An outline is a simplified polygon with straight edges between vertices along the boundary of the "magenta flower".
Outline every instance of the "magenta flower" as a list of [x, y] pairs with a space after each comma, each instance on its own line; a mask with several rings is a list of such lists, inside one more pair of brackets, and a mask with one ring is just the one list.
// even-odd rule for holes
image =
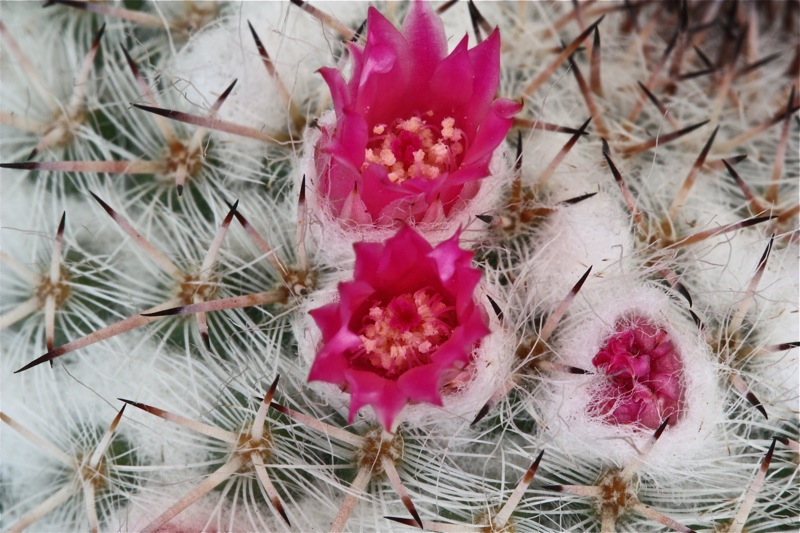
[[615, 424], [638, 424], [654, 430], [669, 416], [671, 426], [678, 422], [684, 409], [683, 365], [674, 345], [666, 331], [641, 317], [634, 317], [617, 323], [615, 332], [592, 360], [595, 367], [608, 377], [592, 409]]
[[500, 37], [498, 31], [473, 49], [468, 49], [466, 35], [449, 55], [442, 22], [423, 1], [412, 2], [401, 31], [397, 29], [374, 8], [369, 8], [366, 44], [364, 48], [351, 44], [352, 74], [348, 82], [335, 68], [324, 68], [320, 71], [331, 90], [336, 119], [332, 126], [321, 125], [322, 133], [314, 149], [318, 191], [331, 213], [346, 225], [360, 224], [397, 225], [399, 221], [436, 222], [459, 209], [479, 192], [481, 179], [489, 175], [488, 165], [494, 151], [505, 137], [521, 104], [495, 97], [499, 83]]
[[425, 402], [441, 406], [440, 388], [469, 364], [475, 345], [489, 333], [487, 317], [483, 308], [475, 304], [473, 295], [481, 273], [470, 266], [472, 254], [458, 247], [459, 233], [434, 248], [410, 227], [402, 227], [396, 235], [382, 243], [358, 243], [354, 245], [356, 258], [353, 281], [338, 284], [339, 301], [310, 311], [322, 333], [322, 345], [311, 368], [309, 379], [329, 382], [343, 387], [351, 396], [349, 421], [363, 405], [371, 404], [384, 428], [391, 430], [396, 415], [408, 403]]

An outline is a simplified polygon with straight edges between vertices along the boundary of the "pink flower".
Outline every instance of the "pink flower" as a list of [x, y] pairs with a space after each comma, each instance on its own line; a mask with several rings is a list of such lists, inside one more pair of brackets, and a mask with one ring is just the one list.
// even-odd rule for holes
[[483, 308], [475, 304], [473, 294], [482, 274], [470, 266], [472, 254], [458, 247], [459, 233], [434, 248], [410, 227], [404, 227], [383, 243], [358, 243], [354, 245], [356, 258], [353, 281], [338, 284], [339, 301], [310, 311], [322, 334], [322, 345], [311, 368], [309, 381], [318, 380], [342, 386], [351, 396], [349, 421], [363, 405], [372, 405], [385, 429], [391, 430], [396, 415], [408, 402], [425, 402], [441, 406], [440, 388], [469, 364], [476, 344], [489, 333], [487, 317]]
[[449, 55], [442, 22], [425, 2], [416, 1], [411, 6], [402, 29], [398, 30], [374, 8], [369, 8], [366, 44], [364, 48], [351, 44], [352, 74], [348, 82], [334, 67], [320, 70], [331, 91], [337, 121], [331, 126], [321, 125], [322, 133], [314, 149], [314, 156], [319, 193], [334, 216], [346, 225], [359, 224], [397, 225], [399, 221], [430, 222], [440, 221], [479, 193], [480, 179], [489, 176], [488, 166], [494, 151], [505, 137], [522, 105], [505, 99], [495, 99], [500, 77], [500, 36], [497, 30], [478, 46], [468, 50], [466, 35]]
[[684, 409], [683, 365], [674, 345], [666, 331], [641, 317], [634, 317], [617, 323], [615, 332], [591, 361], [595, 367], [607, 376], [607, 381], [596, 400], [593, 410], [615, 424], [638, 424], [654, 430], [669, 416], [671, 425], [678, 423]]

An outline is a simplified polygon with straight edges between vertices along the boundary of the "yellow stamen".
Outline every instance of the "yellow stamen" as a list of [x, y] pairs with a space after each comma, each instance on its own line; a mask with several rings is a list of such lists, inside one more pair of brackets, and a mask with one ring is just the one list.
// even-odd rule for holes
[[371, 307], [360, 335], [364, 349], [363, 356], [366, 361], [393, 376], [404, 372], [410, 368], [430, 362], [430, 357], [440, 345], [449, 338], [455, 318], [452, 310], [442, 300], [442, 295], [427, 288], [397, 296], [387, 304], [376, 304]]
[[[370, 147], [365, 149], [365, 159], [362, 167], [363, 171], [371, 164], [377, 164], [386, 168], [389, 180], [398, 184], [413, 178], [436, 179], [444, 173], [457, 169], [460, 157], [465, 151], [464, 132], [456, 127], [454, 118], [448, 116], [442, 120], [440, 128], [430, 124], [418, 114], [409, 118], [396, 120], [394, 126], [390, 127], [385, 124], [378, 124], [372, 127], [372, 133], [377, 136], [370, 141]], [[433, 115], [431, 110], [423, 115], [429, 117]]]

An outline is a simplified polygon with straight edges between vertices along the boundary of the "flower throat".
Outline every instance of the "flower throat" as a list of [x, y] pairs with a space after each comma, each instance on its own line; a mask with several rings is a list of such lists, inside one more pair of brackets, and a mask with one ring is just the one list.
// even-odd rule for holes
[[397, 119], [392, 125], [378, 124], [372, 128], [372, 135], [367, 146], [362, 171], [372, 163], [384, 166], [392, 183], [401, 183], [409, 179], [420, 178], [431, 180], [457, 169], [462, 158], [466, 141], [464, 132], [455, 126], [455, 119], [451, 117], [444, 118], [439, 125], [426, 122], [434, 114], [431, 110], [422, 115], [417, 114], [407, 119]]
[[388, 377], [396, 376], [414, 367], [430, 363], [431, 357], [441, 345], [449, 339], [456, 319], [453, 309], [444, 303], [440, 294], [428, 287], [417, 291], [396, 296], [386, 304], [376, 303], [371, 306], [360, 330], [359, 335], [363, 343], [363, 351], [359, 350], [356, 356], [363, 362], [368, 364]]

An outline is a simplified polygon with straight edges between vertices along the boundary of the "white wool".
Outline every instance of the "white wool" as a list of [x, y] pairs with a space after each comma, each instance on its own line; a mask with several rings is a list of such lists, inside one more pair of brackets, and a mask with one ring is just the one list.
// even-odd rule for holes
[[715, 238], [713, 242], [701, 243], [687, 251], [687, 256], [694, 267], [687, 272], [687, 281], [694, 290], [693, 297], [698, 297], [704, 302], [709, 302], [706, 311], [716, 316], [723, 316], [731, 312], [745, 297], [748, 287], [756, 272], [757, 265], [765, 250], [768, 242], [757, 228], [740, 230], [727, 235]]
[[[55, 104], [53, 100], [45, 101], [41, 91], [48, 93], [58, 99], [65, 99], [72, 90], [72, 78], [79, 69], [91, 41], [91, 36], [81, 45], [77, 45], [74, 39], [64, 39], [60, 32], [42, 32], [42, 16], [44, 12], [39, 5], [27, 2], [3, 4], [3, 22], [6, 30], [35, 70], [36, 81], [30, 79], [21, 66], [12, 50], [4, 44], [0, 49], [0, 71], [3, 81], [0, 87], [4, 111], [13, 110], [30, 117], [32, 111], [31, 104], [35, 105], [37, 112]], [[42, 81], [41, 85], [34, 85], [37, 81]], [[32, 118], [44, 118], [35, 114]]]
[[[556, 362], [593, 371], [592, 359], [614, 331], [616, 321], [625, 317], [640, 316], [665, 329], [679, 354], [684, 368], [685, 409], [679, 422], [666, 430], [646, 459], [645, 470], [652, 474], [680, 470], [683, 462], [712, 453], [717, 445], [717, 425], [723, 422], [720, 382], [720, 367], [716, 364], [695, 325], [676, 308], [676, 304], [658, 289], [616, 280], [612, 287], [583, 292], [555, 342]], [[551, 445], [578, 459], [622, 467], [632, 461], [654, 432], [629, 425], [611, 425], [588, 413], [593, 396], [604, 378], [597, 374], [578, 376], [549, 374], [547, 378], [548, 384], [534, 396], [532, 405], [535, 416], [543, 418], [542, 427]]]
[[[549, 177], [543, 183], [544, 172], [571, 140], [573, 135], [566, 133], [535, 130], [523, 137], [522, 164], [522, 180], [524, 184], [542, 192], [551, 203], [567, 200], [613, 186], [613, 177], [601, 154], [600, 145], [591, 137], [583, 136], [576, 141]], [[576, 129], [581, 126], [582, 120], [576, 122], [575, 117], [560, 110], [555, 104], [544, 110], [551, 112], [538, 114], [533, 118], [534, 124], [545, 120]], [[591, 123], [585, 131], [592, 132]]]
[[[251, 49], [245, 47], [245, 34], [238, 28], [225, 25], [218, 25], [209, 28], [196, 36], [175, 58], [170, 73], [175, 80], [191, 80], [191, 85], [180, 84], [189, 102], [202, 108], [210, 107], [223, 90], [237, 79], [236, 87], [220, 109], [217, 116], [229, 121], [256, 128], [266, 125], [274, 130], [286, 128], [285, 106], [278, 94], [274, 81], [263, 65], [254, 44], [250, 42]], [[269, 98], [263, 98], [264, 93], [273, 95]]]
[[797, 281], [798, 257], [792, 247], [782, 247], [780, 243], [776, 243], [768, 260], [767, 266], [756, 291], [756, 295], [748, 310], [746, 324], [752, 324], [752, 334], [749, 342], [757, 349], [757, 353], [744, 366], [745, 380], [755, 391], [757, 396], [765, 405], [770, 416], [792, 419], [796, 414], [800, 389], [800, 369], [798, 365], [798, 347], [770, 352], [763, 349], [776, 344], [796, 342], [800, 339], [800, 308]]
[[[295, 172], [295, 191], [297, 196], [304, 176], [306, 181], [306, 198], [310, 220], [310, 243], [316, 251], [315, 259], [322, 264], [332, 266], [351, 261], [353, 257], [352, 243], [364, 241], [380, 242], [397, 233], [397, 228], [383, 228], [371, 226], [359, 226], [355, 228], [344, 228], [326, 206], [326, 202], [317, 186], [318, 180], [314, 158], [315, 146], [322, 133], [318, 128], [309, 128], [304, 137], [305, 153], [299, 164], [299, 172]], [[461, 246], [468, 246], [486, 236], [487, 225], [475, 216], [494, 213], [502, 200], [513, 171], [513, 167], [508, 148], [502, 143], [495, 151], [489, 166], [489, 175], [480, 181], [480, 193], [457, 212], [452, 212], [445, 222], [433, 224], [419, 223], [415, 228], [434, 246], [452, 237], [458, 229], [462, 229]], [[319, 126], [323, 128], [333, 128], [336, 114], [331, 110], [319, 119]]]
[[563, 300], [588, 268], [592, 266], [592, 272], [583, 289], [591, 287], [595, 280], [601, 280], [605, 277], [636, 273], [637, 261], [632, 257], [635, 252], [629, 216], [616, 198], [602, 191], [595, 196], [576, 204], [562, 207], [548, 217], [532, 239], [533, 254], [522, 267], [520, 276], [524, 278], [532, 289], [528, 291], [528, 299], [538, 305], [553, 307]]
[[[514, 349], [516, 338], [513, 332], [496, 317], [487, 298], [487, 294], [496, 294], [499, 288], [480, 285], [476, 288], [475, 301], [484, 307], [489, 320], [490, 334], [482, 339], [472, 355], [472, 362], [468, 368], [470, 378], [463, 387], [451, 393], [442, 395], [443, 407], [426, 404], [407, 405], [396, 418], [396, 425], [404, 423], [413, 428], [426, 426], [447, 433], [469, 424], [488, 401], [492, 394], [510, 379], [511, 367], [514, 361]], [[293, 328], [297, 341], [300, 360], [304, 362], [303, 372], [307, 375], [322, 343], [321, 332], [308, 311], [330, 303], [337, 298], [337, 290], [333, 285], [318, 291], [299, 309]], [[342, 392], [338, 386], [322, 382], [310, 382], [309, 387], [320, 394], [331, 405], [340, 409], [344, 417], [348, 414], [349, 394]], [[361, 410], [359, 415], [374, 418], [370, 407]]]
[[[765, 407], [770, 418], [792, 420], [796, 418], [797, 408], [800, 397], [800, 366], [797, 355], [799, 349], [795, 347], [771, 352], [760, 352], [747, 361], [743, 370], [743, 378]], [[796, 342], [800, 337], [798, 333], [798, 313], [797, 306], [775, 307], [772, 314], [765, 316], [765, 320], [758, 321], [758, 327], [753, 339], [757, 349], [772, 345], [775, 341], [784, 342]]]
[[[271, 59], [282, 82], [304, 117], [309, 112], [307, 100], [325, 83], [315, 70], [329, 62], [330, 52], [342, 38], [327, 28], [321, 29], [320, 23], [300, 9], [286, 4], [267, 2], [246, 2], [240, 5], [237, 12], [220, 23], [209, 26], [192, 38], [173, 60], [168, 74], [177, 80], [189, 101], [199, 105], [209, 105], [234, 79], [238, 80], [236, 87], [219, 112], [220, 117], [238, 124], [280, 132], [287, 131], [287, 103], [282, 99], [275, 81], [264, 66], [247, 23], [252, 24]], [[354, 4], [342, 4], [335, 12], [341, 21], [355, 29], [365, 15], [365, 7]]]
[[30, 262], [35, 260], [35, 255], [41, 249], [43, 253], [47, 246], [45, 239], [30, 239], [31, 230], [39, 232], [43, 237], [47, 234], [51, 239], [55, 234], [61, 213], [49, 213], [48, 218], [35, 221], [33, 217], [40, 214], [33, 211], [26, 201], [32, 191], [32, 187], [23, 180], [14, 180], [12, 175], [16, 171], [5, 169], [0, 169], [0, 179], [9, 184], [0, 195], [0, 249], [6, 254], [34, 269]]

